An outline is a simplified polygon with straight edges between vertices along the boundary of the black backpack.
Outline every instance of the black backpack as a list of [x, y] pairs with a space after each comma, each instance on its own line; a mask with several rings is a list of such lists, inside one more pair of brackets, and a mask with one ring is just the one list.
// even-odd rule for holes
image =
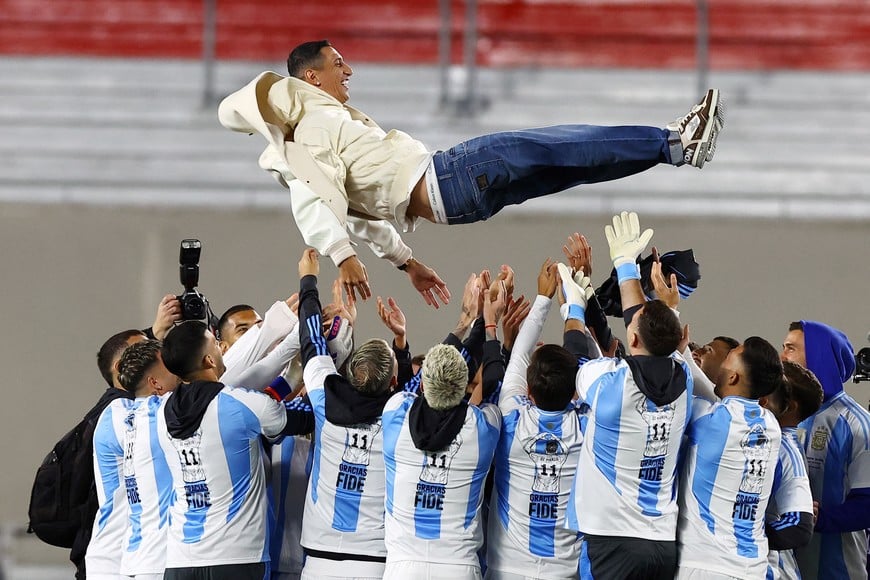
[[93, 463], [93, 435], [101, 413], [111, 401], [125, 395], [120, 391], [111, 388], [76, 426], [62, 437], [45, 458], [37, 471], [32, 489], [28, 511], [29, 521], [28, 533], [34, 533], [42, 541], [58, 547], [73, 548], [81, 530], [88, 538], [98, 508]]

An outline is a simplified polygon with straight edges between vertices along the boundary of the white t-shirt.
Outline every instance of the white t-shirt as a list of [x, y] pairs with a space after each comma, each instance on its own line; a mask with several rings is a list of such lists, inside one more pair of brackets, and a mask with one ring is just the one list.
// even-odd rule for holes
[[780, 428], [773, 415], [753, 400], [729, 395], [716, 404], [698, 398], [694, 398], [691, 422], [686, 431], [687, 438], [679, 490], [680, 507], [678, 541], [680, 568], [694, 568], [741, 578], [763, 578], [767, 570], [768, 545], [764, 530], [764, 511], [770, 498], [781, 440]]
[[409, 429], [408, 414], [417, 395], [403, 392], [393, 396], [384, 408], [383, 419], [384, 461], [386, 469], [386, 498], [385, 537], [388, 567], [392, 562], [411, 561], [479, 566], [477, 552], [482, 545], [483, 537], [480, 515], [484, 483], [492, 461], [499, 434], [501, 414], [495, 405], [468, 406], [464, 425], [451, 443], [439, 452], [426, 452], [415, 448]]
[[175, 490], [175, 501], [170, 510], [170, 528], [167, 545], [167, 568], [195, 567], [264, 562], [269, 561], [268, 520], [269, 505], [267, 500], [262, 445], [259, 436], [275, 437], [284, 429], [287, 417], [284, 405], [262, 393], [225, 386], [208, 405], [199, 427], [193, 435], [183, 440], [168, 437], [164, 412], [158, 415], [158, 430], [176, 454], [167, 456]]

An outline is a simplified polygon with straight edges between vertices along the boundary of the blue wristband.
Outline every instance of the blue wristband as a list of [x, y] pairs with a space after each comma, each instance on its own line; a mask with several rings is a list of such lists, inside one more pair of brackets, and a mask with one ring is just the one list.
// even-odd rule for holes
[[276, 377], [265, 390], [266, 393], [271, 396], [277, 401], [282, 402], [292, 391], [292, 389], [287, 381], [281, 376]]
[[628, 280], [639, 280], [641, 279], [639, 266], [634, 262], [626, 263], [619, 265], [616, 269], [618, 280], [620, 284]]
[[567, 319], [575, 319], [579, 320], [585, 324], [585, 309], [581, 305], [575, 304], [570, 304], [568, 310]]

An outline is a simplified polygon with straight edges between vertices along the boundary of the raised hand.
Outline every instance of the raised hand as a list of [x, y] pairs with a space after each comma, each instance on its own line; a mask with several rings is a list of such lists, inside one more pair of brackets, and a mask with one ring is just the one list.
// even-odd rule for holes
[[388, 297], [386, 304], [379, 295], [377, 299], [378, 315], [387, 328], [396, 336], [404, 337], [406, 334], [406, 317], [398, 305], [392, 297]]
[[156, 316], [151, 328], [153, 334], [158, 340], [162, 340], [175, 323], [182, 319], [182, 307], [176, 295], [172, 294], [167, 294], [161, 300], [157, 308]]
[[339, 280], [349, 300], [356, 301], [356, 292], [359, 292], [359, 297], [364, 300], [368, 299], [371, 295], [371, 291], [365, 266], [355, 255], [343, 260], [339, 266]]
[[531, 311], [531, 303], [522, 295], [509, 304], [502, 319], [503, 345], [506, 349], [510, 350], [517, 337], [521, 325]]
[[435, 271], [419, 261], [412, 258], [408, 262], [405, 272], [408, 274], [412, 284], [421, 295], [427, 304], [437, 309], [440, 307], [438, 299], [444, 304], [449, 304], [450, 293], [445, 282], [441, 279]]
[[474, 321], [479, 316], [477, 310], [479, 302], [479, 295], [482, 291], [480, 285], [480, 279], [476, 274], [472, 273], [467, 281], [463, 292], [460, 316], [459, 320], [453, 334], [459, 338], [462, 339]]
[[676, 274], [670, 274], [670, 285], [665, 279], [662, 271], [662, 267], [660, 261], [653, 261], [651, 269], [651, 274], [650, 278], [657, 298], [666, 304], [672, 309], [676, 309], [680, 301], [680, 297]]
[[308, 275], [319, 276], [319, 263], [316, 250], [308, 247], [303, 253], [298, 265], [298, 272], [300, 279]]
[[613, 225], [605, 226], [605, 234], [610, 250], [610, 254], [614, 267], [629, 263], [633, 264], [646, 247], [653, 235], [653, 229], [647, 229], [641, 233], [638, 217], [635, 212], [624, 212], [613, 217]]
[[490, 287], [489, 292], [490, 299], [484, 301], [484, 318], [486, 326], [494, 325], [498, 325], [505, 311], [507, 304], [507, 286], [504, 280], [496, 279]]
[[592, 252], [591, 247], [584, 235], [575, 232], [575, 233], [569, 236], [567, 244], [563, 245], [562, 249], [572, 269], [576, 273], [582, 269], [586, 276], [592, 277]]
[[570, 269], [564, 263], [558, 263], [557, 267], [561, 284], [561, 297], [564, 301], [562, 310], [563, 320], [576, 319], [585, 322], [585, 309], [589, 298], [591, 298], [593, 291], [590, 278], [584, 275], [582, 270], [578, 272], [572, 277]]
[[555, 263], [548, 257], [543, 264], [539, 273], [537, 287], [537, 294], [545, 297], [552, 298], [558, 286], [558, 272]]

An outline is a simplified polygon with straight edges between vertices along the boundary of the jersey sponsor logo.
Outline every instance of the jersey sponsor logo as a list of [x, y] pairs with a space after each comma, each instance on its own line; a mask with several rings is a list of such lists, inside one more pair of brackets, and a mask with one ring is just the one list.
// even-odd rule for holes
[[210, 491], [206, 482], [206, 476], [201, 459], [201, 440], [202, 432], [200, 427], [191, 437], [181, 440], [173, 438], [171, 440], [177, 452], [182, 472], [186, 499], [189, 509], [203, 509], [211, 506]]
[[136, 438], [136, 431], [134, 421], [136, 415], [132, 412], [127, 414], [124, 420], [125, 431], [124, 434], [124, 444], [123, 473], [128, 503], [131, 505], [140, 504], [140, 498], [133, 457]]
[[817, 451], [823, 451], [827, 446], [830, 436], [829, 430], [825, 426], [821, 426], [813, 431], [811, 439], [811, 448]]
[[636, 409], [647, 426], [647, 436], [638, 476], [640, 480], [658, 482], [662, 480], [669, 444], [673, 421], [675, 416], [675, 405], [669, 404], [658, 407], [645, 398], [637, 403]]
[[449, 477], [449, 471], [453, 460], [462, 445], [462, 437], [458, 434], [447, 448], [440, 451], [427, 453], [416, 490], [414, 504], [415, 508], [442, 511], [446, 487]]
[[367, 467], [370, 463], [371, 448], [382, 427], [380, 421], [370, 424], [359, 424], [346, 427], [346, 436], [344, 449], [336, 480], [336, 489], [347, 491], [359, 494], [363, 494], [367, 473]]
[[760, 498], [763, 488], [771, 451], [771, 443], [762, 425], [754, 425], [740, 442], [741, 448], [745, 458], [743, 476], [735, 499], [732, 516], [736, 520], [743, 520], [754, 521], [757, 515]]

